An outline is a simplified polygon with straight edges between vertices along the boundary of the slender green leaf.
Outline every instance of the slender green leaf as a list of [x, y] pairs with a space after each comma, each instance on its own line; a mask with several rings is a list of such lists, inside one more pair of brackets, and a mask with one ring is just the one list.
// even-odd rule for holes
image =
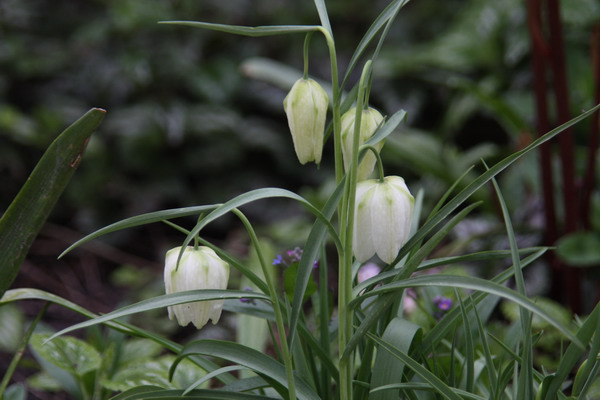
[[8, 289], [14, 280], [26, 256], [33, 241], [43, 226], [47, 218], [81, 161], [85, 148], [90, 137], [100, 124], [106, 112], [101, 109], [93, 108], [71, 125], [56, 138], [48, 148], [15, 198], [0, 219], [0, 287], [0, 297]]
[[[324, 244], [326, 238], [325, 234], [326, 224], [321, 220], [317, 220], [314, 224], [308, 238], [299, 264], [291, 310], [288, 335], [290, 346], [293, 345], [298, 322], [302, 309], [303, 300], [305, 295], [315, 260], [319, 259], [319, 253]], [[341, 198], [344, 189], [345, 179], [343, 179], [338, 185], [328, 200], [323, 209], [322, 214], [327, 221], [331, 219]]]
[[220, 368], [207, 374], [203, 376], [193, 383], [184, 391], [183, 395], [187, 394], [191, 391], [204, 383], [208, 382], [211, 379], [217, 376], [226, 372], [234, 371], [239, 370], [244, 370], [248, 368], [241, 366], [229, 366], [227, 367]]
[[[523, 308], [520, 308], [521, 334], [523, 345], [521, 346], [522, 362], [520, 365], [520, 372], [518, 386], [518, 396], [521, 398], [533, 398], [533, 346], [531, 338], [531, 314]], [[513, 264], [514, 275], [518, 292], [522, 295], [526, 296], [525, 282], [520, 264], [520, 260], [518, 252], [518, 247], [512, 223], [506, 203], [495, 178], [492, 178], [492, 183], [495, 189], [501, 208], [509, 242]]]
[[243, 298], [264, 300], [269, 301], [269, 297], [263, 294], [253, 292], [228, 290], [203, 289], [201, 290], [193, 290], [159, 296], [149, 299], [127, 306], [123, 307], [112, 312], [72, 326], [64, 329], [51, 336], [47, 341], [50, 341], [66, 333], [79, 329], [104, 323], [119, 318], [137, 313], [174, 305], [200, 301], [230, 299], [234, 298], [238, 299]]
[[373, 22], [359, 43], [349, 63], [341, 85], [342, 88], [356, 66], [358, 61], [377, 34], [387, 22], [394, 19], [399, 10], [410, 0], [395, 0], [388, 5]]
[[[279, 384], [285, 387], [287, 383], [284, 365], [263, 353], [236, 343], [216, 340], [199, 340], [186, 345], [171, 367], [170, 373], [172, 374], [180, 361], [191, 355], [205, 355], [224, 359], [230, 362], [244, 366], [254, 371], [264, 377], [268, 377]], [[296, 391], [297, 395], [300, 400], [320, 400], [318, 396], [306, 382], [296, 376]]]
[[328, 15], [326, 6], [324, 0], [314, 0], [315, 6], [318, 12], [319, 17], [321, 22], [321, 24], [333, 37], [333, 34]]
[[[573, 368], [580, 360], [585, 350], [572, 343], [561, 358], [561, 362], [548, 387], [544, 400], [554, 400], [557, 394], [571, 373]], [[600, 317], [600, 303], [598, 303], [592, 312], [578, 330], [576, 335], [580, 341], [585, 343], [589, 342], [594, 334], [597, 334], [596, 329], [598, 321]]]
[[[376, 392], [388, 390], [394, 390], [401, 389], [420, 391], [436, 391], [430, 385], [425, 383], [411, 382], [407, 382], [405, 383], [398, 383], [386, 385], [377, 388], [372, 390], [371, 393]], [[463, 399], [476, 400], [488, 400], [481, 396], [466, 392], [466, 391], [454, 388], [450, 388], [458, 395]]]
[[200, 214], [214, 210], [219, 205], [207, 205], [201, 206], [171, 209], [148, 213], [143, 214], [125, 219], [102, 228], [90, 234], [79, 240], [70, 246], [59, 255], [59, 259], [75, 248], [80, 246], [98, 237], [121, 230], [129, 228], [167, 220], [172, 219]]
[[341, 243], [335, 229], [330, 222], [322, 213], [307, 200], [293, 192], [287, 190], [276, 188], [265, 188], [253, 190], [240, 195], [219, 206], [200, 221], [196, 225], [188, 235], [185, 240], [180, 253], [179, 258], [183, 253], [184, 249], [205, 226], [216, 219], [244, 205], [258, 200], [270, 198], [287, 198], [295, 200], [299, 202], [322, 222], [328, 230], [332, 239], [338, 248], [341, 248]]
[[254, 27], [221, 24], [191, 21], [161, 21], [160, 24], [176, 25], [193, 27], [239, 35], [253, 37], [259, 37], [286, 34], [302, 33], [313, 32], [323, 28], [319, 26], [303, 25], [260, 26]]
[[585, 348], [581, 340], [576, 337], [570, 330], [526, 297], [521, 294], [496, 283], [479, 278], [439, 274], [437, 275], [418, 276], [390, 283], [377, 288], [358, 297], [351, 302], [351, 304], [363, 301], [367, 297], [396, 291], [411, 287], [432, 286], [450, 287], [481, 291], [505, 298], [516, 303], [526, 309], [534, 313], [557, 329], [577, 346], [581, 349]]
[[365, 145], [374, 145], [380, 142], [390, 135], [406, 117], [407, 113], [403, 110], [399, 110], [388, 119], [379, 127], [373, 136], [368, 139], [365, 143]]
[[184, 396], [182, 390], [167, 390], [154, 386], [143, 386], [121, 393], [110, 400], [148, 400], [152, 399], [171, 400], [179, 399], [198, 400], [277, 400], [277, 398], [259, 395], [225, 391], [221, 390], [201, 389], [192, 391]]

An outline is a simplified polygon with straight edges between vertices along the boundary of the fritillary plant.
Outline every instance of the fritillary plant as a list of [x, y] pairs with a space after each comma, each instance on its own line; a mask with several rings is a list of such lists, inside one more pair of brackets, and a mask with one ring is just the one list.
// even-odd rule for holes
[[[71, 331], [102, 324], [133, 337], [143, 338], [174, 354], [158, 369], [166, 381], [143, 380], [129, 389], [99, 378], [91, 393], [82, 383], [82, 398], [102, 397], [98, 393], [115, 393], [115, 399], [170, 398], [219, 399], [421, 399], [591, 399], [600, 370], [600, 338], [595, 333], [600, 325], [600, 310], [596, 307], [587, 318], [565, 323], [527, 296], [522, 271], [547, 252], [547, 248], [518, 248], [510, 217], [494, 177], [513, 163], [598, 109], [598, 105], [488, 168], [472, 181], [453, 185], [426, 216], [422, 208], [424, 191], [412, 189], [401, 176], [386, 175], [380, 154], [389, 135], [401, 135], [406, 112], [377, 109], [369, 103], [374, 73], [373, 67], [390, 28], [408, 0], [394, 0], [379, 14], [356, 48], [344, 71], [339, 70], [335, 37], [324, 0], [314, 0], [319, 22], [314, 25], [239, 26], [189, 21], [169, 21], [163, 23], [256, 38], [278, 35], [305, 35], [303, 72], [290, 84], [281, 109], [289, 124], [289, 140], [301, 165], [331, 160], [335, 167], [335, 187], [324, 206], [317, 206], [294, 192], [275, 187], [252, 190], [223, 203], [157, 211], [128, 218], [94, 232], [69, 247], [65, 253], [93, 239], [123, 229], [162, 221], [182, 234], [182, 241], [167, 252], [164, 272], [165, 294], [98, 316], [50, 293], [23, 289], [8, 290], [1, 303], [27, 299], [43, 299], [76, 310], [90, 319], [37, 340], [35, 349], [60, 345]], [[510, 248], [437, 258], [431, 255], [452, 229], [481, 204], [468, 202], [471, 195], [488, 183], [495, 185]], [[253, 225], [242, 210], [246, 204], [277, 198], [300, 203], [315, 220], [302, 245], [273, 257], [264, 246]], [[223, 310], [237, 315], [237, 329], [251, 339], [266, 338], [266, 347], [226, 340], [202, 339], [182, 345], [126, 322], [120, 318], [160, 308], [179, 324], [204, 329], [209, 320], [217, 325]], [[202, 232], [208, 224], [230, 213], [242, 222], [254, 255], [253, 266], [204, 239]], [[546, 333], [532, 328], [534, 318], [558, 334], [563, 346], [558, 369], [538, 368], [534, 362], [536, 341]], [[490, 262], [510, 260], [511, 266], [489, 280], [470, 275], [444, 273], [442, 267], [483, 260]], [[330, 83], [310, 74], [310, 47], [317, 39], [325, 42], [329, 53]], [[517, 306], [518, 316], [506, 336], [490, 327], [494, 310], [500, 301], [509, 301]], [[192, 381], [179, 389], [173, 382], [187, 363], [195, 366]], [[228, 287], [229, 273], [243, 276], [244, 283], [239, 291]], [[171, 220], [196, 215], [198, 223], [190, 227], [179, 226]], [[89, 371], [102, 371], [96, 363], [74, 377], [84, 382]], [[425, 315], [432, 323], [425, 327], [408, 315]], [[429, 300], [425, 308], [418, 294]], [[514, 290], [504, 283], [514, 280]]]

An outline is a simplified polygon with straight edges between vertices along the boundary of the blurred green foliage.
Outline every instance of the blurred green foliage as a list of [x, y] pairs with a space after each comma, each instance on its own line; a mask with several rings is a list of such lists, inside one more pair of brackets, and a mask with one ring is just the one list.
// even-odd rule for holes
[[[257, 187], [274, 186], [296, 189], [306, 186], [322, 186], [331, 175], [331, 157], [326, 158], [320, 170], [312, 166], [301, 168], [296, 161], [281, 104], [287, 89], [245, 75], [239, 66], [252, 57], [269, 58], [298, 69], [302, 64], [302, 35], [254, 39], [157, 24], [161, 20], [199, 20], [243, 25], [312, 24], [319, 22], [312, 2], [261, 0], [160, 0], [30, 1], [6, 0], [0, 3], [0, 176], [0, 210], [4, 210], [51, 139], [51, 134], [91, 106], [104, 107], [109, 113], [102, 128], [89, 145], [85, 159], [55, 213], [54, 220], [86, 232], [122, 218], [159, 209], [225, 201], [232, 196]], [[451, 183], [482, 156], [493, 159], [514, 149], [529, 137], [533, 120], [528, 37], [522, 0], [482, 1], [450, 1], [414, 0], [402, 10], [376, 65], [372, 104], [388, 115], [400, 108], [408, 110], [410, 131], [403, 139], [404, 127], [383, 149], [388, 174], [399, 174], [426, 190], [426, 203], [432, 203]], [[592, 104], [591, 65], [588, 57], [591, 26], [600, 14], [598, 3], [592, 0], [562, 2], [574, 113]], [[381, 0], [370, 2], [330, 0], [328, 4], [342, 68], [371, 22], [388, 2]], [[311, 75], [327, 80], [329, 73], [328, 56], [323, 42], [315, 39], [311, 53]], [[297, 210], [258, 203], [248, 212], [261, 223], [297, 214]], [[508, 188], [507, 198], [515, 205], [524, 203], [522, 185], [534, 185], [529, 173]]]

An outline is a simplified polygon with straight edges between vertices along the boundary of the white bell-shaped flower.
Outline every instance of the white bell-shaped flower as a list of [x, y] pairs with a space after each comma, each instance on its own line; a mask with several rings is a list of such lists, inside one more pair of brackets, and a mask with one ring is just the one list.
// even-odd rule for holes
[[293, 86], [283, 102], [284, 107], [292, 137], [296, 154], [301, 164], [313, 161], [319, 165], [322, 155], [326, 116], [329, 103], [329, 99], [327, 93], [315, 80], [300, 78]]
[[[342, 115], [341, 120], [341, 128], [342, 148], [345, 170], [348, 171], [352, 157], [354, 130], [356, 115], [356, 109], [355, 106]], [[370, 107], [362, 111], [360, 129], [359, 147], [365, 143], [375, 132], [384, 119], [382, 115], [375, 109]], [[368, 151], [359, 165], [357, 172], [357, 179], [360, 181], [367, 179], [373, 171], [376, 161], [375, 155], [370, 151]], [[383, 141], [378, 143], [374, 146], [379, 152], [383, 146]]]
[[[196, 249], [189, 245], [184, 251], [178, 267], [177, 262], [181, 247], [177, 247], [166, 252], [164, 275], [165, 286], [167, 294], [199, 289], [226, 289], [229, 276], [229, 265], [225, 262], [209, 247], [201, 246]], [[223, 305], [223, 300], [210, 300], [176, 305], [167, 307], [170, 320], [176, 318], [179, 325], [185, 326], [192, 322], [197, 329], [201, 328], [211, 319], [213, 324], [217, 323], [220, 317]]]
[[358, 183], [356, 190], [355, 215], [353, 238], [353, 252], [358, 261], [365, 262], [376, 254], [382, 260], [387, 263], [391, 263], [398, 254], [399, 250], [408, 238], [411, 222], [414, 203], [414, 199], [406, 185], [403, 178], [396, 176], [387, 176], [382, 183], [377, 179], [366, 180]]

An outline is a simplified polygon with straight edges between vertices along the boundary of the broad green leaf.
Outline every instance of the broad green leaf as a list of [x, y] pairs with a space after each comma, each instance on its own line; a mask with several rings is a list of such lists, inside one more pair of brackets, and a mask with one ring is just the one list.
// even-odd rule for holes
[[362, 301], [367, 297], [392, 292], [410, 287], [435, 286], [461, 288], [471, 290], [477, 290], [508, 299], [514, 302], [537, 315], [544, 320], [557, 329], [577, 346], [583, 350], [584, 344], [566, 327], [526, 297], [521, 294], [496, 283], [479, 278], [473, 277], [465, 277], [452, 275], [438, 274], [439, 275], [418, 276], [387, 284], [377, 288], [360, 296], [352, 301], [351, 304]]
[[[378, 351], [372, 371], [370, 388], [372, 390], [390, 384], [399, 382], [402, 378], [404, 371], [405, 363], [387, 351]], [[411, 347], [415, 341], [419, 341], [422, 334], [421, 328], [409, 321], [396, 317], [389, 323], [384, 332], [381, 339], [408, 355]], [[398, 398], [398, 391], [394, 390], [387, 390], [389, 391], [371, 392], [369, 396], [369, 400], [390, 400]]]
[[53, 377], [48, 374], [44, 372], [39, 373], [31, 376], [27, 378], [26, 382], [28, 386], [37, 390], [44, 391], [57, 391], [61, 390], [61, 385]]
[[262, 294], [244, 291], [220, 290], [207, 289], [205, 290], [193, 290], [159, 296], [149, 299], [127, 306], [123, 307], [112, 312], [72, 326], [64, 329], [51, 336], [47, 341], [50, 341], [66, 333], [79, 329], [104, 323], [119, 318], [137, 313], [151, 310], [159, 308], [165, 308], [169, 306], [197, 301], [218, 300], [235, 298], [239, 299], [244, 298], [259, 299], [269, 301], [269, 297]]
[[104, 379], [101, 383], [103, 387], [113, 391], [125, 391], [143, 385], [151, 385], [170, 389], [175, 388], [168, 379], [168, 369], [173, 359], [171, 356], [169, 359], [165, 358], [153, 361], [147, 360], [131, 363], [125, 367], [120, 369], [109, 379]]
[[147, 339], [135, 338], [136, 339], [127, 340], [123, 345], [123, 347], [119, 355], [119, 364], [124, 365], [141, 360], [148, 359], [155, 357], [162, 351], [162, 347], [159, 344]]
[[24, 384], [19, 383], [15, 383], [7, 388], [3, 396], [3, 400], [27, 400], [27, 392]]
[[0, 351], [11, 353], [15, 352], [19, 346], [24, 329], [24, 315], [18, 307], [10, 304], [0, 306]]
[[43, 226], [47, 218], [81, 161], [85, 148], [90, 136], [98, 127], [105, 115], [105, 111], [94, 107], [60, 134], [48, 148], [19, 192], [0, 219], [0, 278], [0, 297], [9, 288], [16, 276], [22, 263], [26, 256], [33, 241]]
[[[191, 355], [205, 355], [224, 359], [235, 364], [244, 366], [254, 371], [259, 374], [272, 380], [285, 387], [287, 386], [287, 380], [284, 365], [263, 353], [236, 343], [216, 340], [200, 340], [186, 345], [171, 367], [171, 375], [177, 367], [178, 362]], [[296, 376], [296, 393], [299, 400], [319, 400], [319, 396], [315, 393], [309, 385]]]
[[444, 398], [450, 400], [461, 400], [461, 397], [455, 393], [453, 389], [448, 386], [439, 378], [405, 353], [399, 349], [374, 335], [367, 333], [368, 337], [377, 343], [381, 349], [384, 349], [404, 363], [408, 368], [412, 370]]
[[254, 37], [270, 36], [275, 35], [313, 32], [323, 28], [319, 26], [303, 25], [260, 26], [254, 27], [230, 25], [211, 23], [192, 21], [161, 21], [162, 24], [186, 26], [210, 30], [245, 36]]
[[600, 262], [600, 235], [595, 232], [579, 232], [563, 236], [558, 242], [556, 251], [558, 256], [569, 265], [579, 267], [590, 267], [597, 266]]
[[98, 369], [101, 363], [101, 358], [99, 352], [89, 344], [83, 341], [73, 337], [63, 337], [49, 343], [44, 344], [45, 340], [50, 336], [47, 334], [34, 334], [31, 338], [30, 343], [31, 347], [40, 355], [45, 359], [54, 365], [61, 368], [74, 375], [80, 377], [89, 372]]

